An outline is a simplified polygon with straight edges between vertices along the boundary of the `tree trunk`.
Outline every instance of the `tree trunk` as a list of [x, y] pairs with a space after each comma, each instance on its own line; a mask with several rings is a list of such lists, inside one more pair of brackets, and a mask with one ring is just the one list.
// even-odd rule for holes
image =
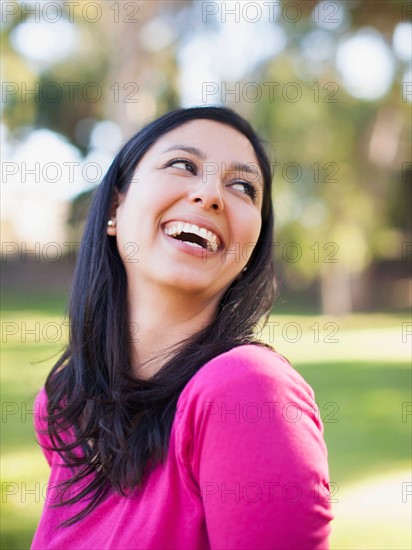
[[340, 264], [331, 263], [322, 265], [321, 276], [321, 288], [322, 310], [325, 315], [344, 315], [352, 312], [352, 303], [351, 276], [348, 269]]

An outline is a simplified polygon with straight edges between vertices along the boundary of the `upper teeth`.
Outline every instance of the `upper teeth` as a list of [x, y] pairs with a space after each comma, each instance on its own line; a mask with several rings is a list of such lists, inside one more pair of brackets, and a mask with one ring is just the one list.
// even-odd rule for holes
[[208, 248], [213, 252], [217, 252], [219, 244], [219, 239], [214, 233], [207, 229], [196, 225], [183, 222], [177, 222], [172, 225], [168, 227], [164, 230], [166, 234], [173, 237], [181, 234], [182, 232], [195, 234], [207, 240]]

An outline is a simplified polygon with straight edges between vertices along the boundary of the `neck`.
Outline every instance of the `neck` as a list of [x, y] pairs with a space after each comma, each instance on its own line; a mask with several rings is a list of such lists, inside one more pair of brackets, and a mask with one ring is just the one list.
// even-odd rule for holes
[[221, 296], [206, 297], [179, 291], [175, 288], [165, 288], [158, 285], [152, 287], [145, 285], [144, 292], [139, 293], [137, 289], [129, 290], [128, 300], [129, 318], [132, 336], [132, 364], [134, 374], [141, 379], [146, 379], [152, 376], [163, 366], [165, 358], [158, 357], [169, 350], [173, 346], [201, 330], [213, 320], [218, 302]]

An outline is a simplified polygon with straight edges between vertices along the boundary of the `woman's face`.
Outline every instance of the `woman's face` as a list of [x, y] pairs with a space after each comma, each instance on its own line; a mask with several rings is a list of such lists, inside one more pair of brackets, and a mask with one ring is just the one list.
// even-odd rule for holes
[[245, 136], [229, 126], [213, 121], [200, 119], [188, 122], [161, 136], [142, 158], [126, 193], [118, 195], [118, 203], [111, 209], [116, 225], [107, 229], [108, 235], [116, 235], [118, 249], [126, 270], [128, 282], [144, 292], [145, 285], [159, 285], [195, 295], [207, 300], [222, 296], [226, 289], [241, 273], [255, 247], [261, 228], [261, 209], [263, 197], [263, 178], [252, 146]]

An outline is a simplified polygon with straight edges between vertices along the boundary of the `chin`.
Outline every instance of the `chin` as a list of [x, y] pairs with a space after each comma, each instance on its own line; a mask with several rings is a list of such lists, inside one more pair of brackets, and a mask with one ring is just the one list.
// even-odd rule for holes
[[210, 291], [211, 281], [203, 283], [193, 277], [181, 277], [174, 277], [168, 278], [166, 283], [168, 286], [173, 288], [177, 291], [184, 293], [193, 294], [204, 293]]

